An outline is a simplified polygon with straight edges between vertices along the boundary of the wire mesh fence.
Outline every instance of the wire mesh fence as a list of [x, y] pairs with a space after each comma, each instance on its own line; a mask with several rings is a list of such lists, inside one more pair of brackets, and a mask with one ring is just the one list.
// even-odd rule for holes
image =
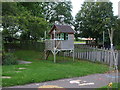
[[4, 46], [5, 50], [8, 51], [10, 50], [11, 51], [19, 49], [22, 49], [29, 50], [27, 49], [32, 50], [36, 50], [42, 52], [44, 51], [45, 47], [45, 43], [43, 42], [39, 42], [27, 41], [23, 41], [25, 42], [13, 43], [5, 43]]

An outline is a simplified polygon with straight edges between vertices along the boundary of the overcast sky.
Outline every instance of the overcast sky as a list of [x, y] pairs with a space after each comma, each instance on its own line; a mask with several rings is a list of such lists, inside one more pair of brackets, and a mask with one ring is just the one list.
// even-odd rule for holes
[[[73, 17], [75, 17], [76, 13], [80, 10], [81, 6], [82, 3], [83, 5], [84, 0], [71, 0], [72, 4], [73, 7], [72, 12]], [[120, 0], [110, 0], [113, 4], [113, 9], [114, 15], [118, 15], [118, 3]]]

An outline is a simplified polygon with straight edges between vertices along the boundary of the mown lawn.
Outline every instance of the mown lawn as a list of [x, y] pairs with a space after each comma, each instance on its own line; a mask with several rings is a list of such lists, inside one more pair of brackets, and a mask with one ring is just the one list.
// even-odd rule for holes
[[[15, 54], [18, 58], [20, 60], [24, 60], [33, 62], [30, 64], [23, 64], [15, 65], [3, 66], [2, 69], [2, 75], [4, 76], [8, 76], [12, 77], [8, 79], [3, 79], [2, 83], [3, 87], [8, 86], [22, 85], [25, 84], [37, 82], [41, 82], [46, 81], [59, 79], [63, 78], [67, 78], [74, 77], [83, 76], [91, 74], [99, 73], [103, 73], [107, 71], [108, 71], [109, 67], [105, 65], [96, 63], [93, 63], [88, 61], [78, 60], [76, 58], [74, 63], [72, 60], [72, 58], [68, 57], [63, 57], [57, 56], [57, 63], [53, 63], [53, 59], [52, 55], [46, 60], [41, 59], [41, 56], [43, 59], [44, 55], [41, 53], [36, 51], [26, 50], [18, 50], [20, 51], [16, 51]], [[22, 69], [20, 70], [17, 68], [25, 68], [27, 69]], [[15, 72], [17, 71], [23, 71], [21, 72]]]
[[120, 90], [120, 83], [113, 83], [111, 87], [107, 86], [103, 86], [103, 87], [96, 90]]

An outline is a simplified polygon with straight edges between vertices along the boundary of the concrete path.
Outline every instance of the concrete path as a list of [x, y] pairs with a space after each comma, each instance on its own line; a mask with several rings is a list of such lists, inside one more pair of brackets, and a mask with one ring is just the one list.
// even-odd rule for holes
[[[78, 77], [66, 79], [62, 79], [53, 81], [49, 81], [40, 83], [36, 83], [23, 85], [10, 87], [8, 88], [52, 88], [56, 87], [67, 88], [100, 88], [100, 87], [108, 85], [109, 82], [115, 82], [115, 73], [108, 74], [106, 73], [104, 74], [96, 74], [80, 77]], [[120, 78], [120, 76], [117, 76], [117, 78]]]
[[29, 64], [33, 62], [27, 61], [18, 60], [18, 63], [21, 64]]

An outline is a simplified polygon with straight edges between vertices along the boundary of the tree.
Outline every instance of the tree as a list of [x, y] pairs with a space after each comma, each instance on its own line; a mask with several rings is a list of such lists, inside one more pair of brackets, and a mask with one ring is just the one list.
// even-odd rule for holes
[[51, 18], [50, 22], [52, 22], [56, 23], [57, 22], [61, 24], [72, 24], [73, 16], [72, 18], [71, 12], [72, 10], [71, 9], [72, 7], [71, 2], [67, 1], [68, 2], [62, 2], [58, 3], [56, 7], [54, 8], [54, 12], [55, 11], [53, 15], [55, 15]]
[[2, 32], [3, 38], [6, 37], [14, 37], [15, 35], [19, 30], [19, 28], [18, 30], [19, 26], [17, 22], [17, 20], [15, 16], [4, 16], [2, 17], [3, 23], [2, 21], [3, 31]]
[[43, 10], [43, 14], [45, 19], [52, 24], [56, 24], [54, 23], [60, 24], [64, 24], [62, 23], [67, 24], [72, 24], [72, 22], [73, 18], [71, 14], [72, 8], [71, 2], [69, 1], [65, 1], [67, 2], [49, 2], [41, 3], [40, 5], [42, 6]]
[[13, 37], [13, 36], [18, 30], [16, 26], [18, 26], [17, 21], [17, 20], [16, 16], [20, 14], [20, 13], [17, 7], [17, 3], [4, 2], [3, 4], [2, 2], [2, 25], [3, 29], [2, 34], [3, 34], [3, 38], [7, 36], [9, 36]]
[[[17, 33], [21, 33], [22, 36], [21, 36], [24, 41], [26, 37], [28, 41], [29, 40], [31, 36], [33, 39], [31, 40], [35, 40], [41, 38], [39, 37], [43, 37], [44, 30], [48, 30], [48, 25], [47, 21], [43, 18], [42, 19], [43, 15], [39, 12], [39, 9], [40, 7], [36, 9], [35, 9], [38, 5], [38, 3], [28, 3], [28, 4], [27, 6], [26, 2], [22, 3], [18, 2], [13, 2], [15, 3], [5, 3], [3, 4], [3, 8], [2, 8], [4, 13], [3, 14], [2, 18], [3, 20], [2, 24], [3, 28], [3, 36], [6, 37], [6, 36], [10, 37], [14, 37]], [[10, 6], [10, 11], [8, 8], [7, 10], [7, 4], [9, 8]], [[32, 7], [28, 6], [31, 5], [32, 5]], [[12, 12], [15, 11], [14, 13]], [[39, 13], [36, 12], [38, 11]], [[24, 40], [23, 38], [24, 35]]]
[[30, 36], [32, 39], [36, 41], [37, 40], [38, 40], [42, 37], [44, 37], [44, 31], [47, 31], [48, 29], [48, 24], [45, 20], [45, 19], [37, 17], [33, 17], [33, 15], [29, 21], [28, 30], [29, 30]]
[[[108, 18], [113, 19], [114, 17], [112, 9], [112, 3], [110, 2], [84, 2], [84, 4], [83, 4], [81, 9], [77, 14], [75, 18], [76, 23], [75, 26], [76, 31], [81, 31], [81, 36], [84, 37], [89, 38], [87, 37], [96, 38], [96, 44], [97, 44], [99, 39], [102, 38], [102, 32], [105, 31], [106, 31], [106, 25], [105, 21], [107, 17]], [[110, 27], [110, 26], [111, 25], [107, 26]]]
[[114, 37], [113, 35], [114, 39], [113, 37], [114, 41], [113, 39], [115, 45], [120, 45], [120, 18], [118, 19], [117, 20], [117, 25], [115, 33], [114, 31]]
[[18, 5], [25, 8], [26, 10], [30, 12], [32, 16], [34, 16], [44, 18], [44, 15], [41, 13], [43, 13], [42, 2], [19, 2]]
[[114, 76], [116, 76], [115, 81], [116, 79], [116, 83], [118, 83], [117, 77], [118, 73], [118, 65], [119, 67], [118, 62], [117, 58], [119, 57], [115, 54], [115, 52], [113, 46], [113, 41], [114, 33], [117, 27], [119, 27], [119, 25], [118, 25], [116, 17], [112, 17], [114, 18], [106, 18], [106, 22], [105, 22], [108, 32], [110, 41], [111, 51], [111, 56], [113, 56], [114, 61], [114, 65], [113, 67], [111, 60], [110, 63], [110, 71], [113, 71], [112, 68], [115, 70], [116, 75]]
[[72, 24], [72, 18], [71, 11], [72, 5], [71, 7], [71, 2], [67, 1], [68, 2], [14, 2], [12, 3], [8, 2], [3, 3], [3, 9], [2, 7], [3, 12], [2, 17], [3, 20], [2, 25], [4, 30], [3, 31], [3, 36], [9, 36], [13, 37], [17, 35], [17, 33], [21, 33], [21, 39], [26, 40], [24, 39], [28, 40], [32, 38], [32, 40], [36, 40], [41, 38], [39, 37], [44, 37], [44, 31], [47, 31], [51, 25], [55, 24], [57, 22], [59, 24], [65, 23], [66, 24]]
[[19, 12], [17, 4], [16, 2], [12, 3], [14, 2], [3, 2], [2, 5], [2, 16], [9, 15], [17, 16], [15, 15], [20, 14], [20, 10]]

